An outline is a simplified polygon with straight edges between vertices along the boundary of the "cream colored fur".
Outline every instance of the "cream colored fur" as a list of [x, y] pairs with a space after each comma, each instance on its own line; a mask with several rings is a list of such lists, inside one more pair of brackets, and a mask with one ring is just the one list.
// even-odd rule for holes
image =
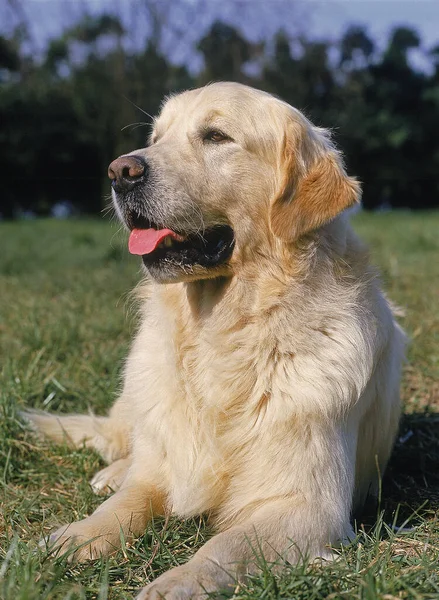
[[[236, 246], [228, 264], [210, 273], [185, 272], [179, 281], [164, 284], [146, 280], [141, 290], [142, 322], [125, 366], [123, 392], [107, 418], [39, 416], [27, 415], [42, 432], [58, 441], [62, 435], [78, 446], [82, 439], [114, 463], [94, 478], [95, 490], [120, 489], [85, 520], [63, 527], [51, 538], [57, 548], [98, 537], [77, 551], [76, 558], [83, 559], [111, 551], [120, 544], [120, 527], [126, 536], [141, 534], [152, 515], [170, 512], [182, 517], [208, 513], [219, 532], [185, 565], [169, 571], [143, 590], [138, 598], [194, 598], [208, 591], [228, 586], [254, 568], [254, 547], [260, 548], [267, 559], [296, 561], [301, 555], [330, 557], [332, 546], [353, 536], [350, 517], [377, 488], [391, 451], [399, 420], [399, 382], [405, 342], [362, 247], [342, 211], [358, 201], [359, 185], [345, 174], [341, 159], [325, 131], [312, 126], [299, 112], [269, 95], [237, 84], [215, 84], [170, 98], [155, 124], [152, 147], [138, 150], [171, 186], [192, 199], [207, 225], [215, 218], [233, 225]], [[226, 131], [234, 142], [205, 147], [194, 138], [198, 126], [207, 123]], [[76, 419], [84, 419], [83, 436], [77, 434]]]

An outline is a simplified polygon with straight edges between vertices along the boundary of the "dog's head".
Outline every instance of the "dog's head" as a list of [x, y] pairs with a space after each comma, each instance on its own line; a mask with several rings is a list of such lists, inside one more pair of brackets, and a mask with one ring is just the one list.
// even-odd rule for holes
[[116, 159], [109, 167], [113, 188], [113, 197], [118, 214], [131, 231], [130, 248], [132, 253], [142, 255], [143, 262], [153, 278], [161, 282], [186, 281], [234, 274], [253, 251], [262, 252], [274, 244], [293, 245], [301, 237], [320, 228], [358, 200], [360, 191], [357, 181], [347, 176], [340, 156], [324, 130], [315, 127], [297, 110], [268, 94], [235, 83], [217, 83], [169, 98], [154, 125], [148, 146]]

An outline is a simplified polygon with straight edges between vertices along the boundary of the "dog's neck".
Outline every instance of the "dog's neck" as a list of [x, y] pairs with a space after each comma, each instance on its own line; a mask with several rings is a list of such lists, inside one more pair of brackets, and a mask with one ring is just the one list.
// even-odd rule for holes
[[217, 278], [199, 280], [185, 284], [185, 288], [186, 298], [190, 308], [191, 314], [197, 319], [202, 319], [210, 316], [215, 307], [223, 299], [231, 285], [233, 286], [233, 277], [219, 277]]
[[[279, 244], [272, 246], [269, 253], [246, 249], [246, 260], [235, 266], [234, 275], [227, 277], [219, 277], [183, 283], [160, 285], [156, 287], [157, 294], [165, 304], [173, 307], [182, 323], [193, 326], [199, 331], [207, 326], [208, 330], [222, 328], [226, 330], [233, 321], [245, 322], [249, 319], [269, 319], [272, 314], [281, 308], [285, 295], [299, 291], [304, 283], [309, 287], [316, 276], [330, 275], [322, 264], [318, 269], [316, 263], [341, 264], [340, 270], [350, 269], [351, 260], [350, 253], [358, 254], [357, 244], [345, 220], [338, 219], [329, 226], [293, 247]], [[332, 238], [335, 227], [338, 231], [338, 236], [344, 242], [334, 249], [334, 244], [328, 243], [328, 236]], [[344, 235], [340, 235], [341, 228]]]

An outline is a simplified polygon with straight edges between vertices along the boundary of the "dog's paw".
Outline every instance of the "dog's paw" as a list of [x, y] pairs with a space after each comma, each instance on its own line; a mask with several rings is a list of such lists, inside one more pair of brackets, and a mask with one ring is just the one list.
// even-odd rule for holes
[[175, 568], [165, 573], [149, 585], [142, 589], [136, 600], [183, 600], [195, 598], [200, 600], [208, 596], [205, 590], [206, 586], [203, 587], [202, 575], [195, 573], [185, 565]]
[[117, 491], [122, 484], [126, 476], [129, 463], [128, 459], [120, 459], [101, 470], [97, 472], [90, 482], [90, 484], [95, 494], [100, 495], [106, 495]]
[[98, 529], [94, 527], [92, 517], [85, 518], [87, 519], [63, 526], [46, 538], [40, 541], [40, 547], [44, 549], [54, 557], [65, 556], [68, 562], [83, 562], [100, 558], [114, 552], [117, 548], [105, 534], [99, 533]]
[[226, 571], [211, 564], [203, 562], [199, 564], [193, 560], [183, 565], [172, 569], [166, 572], [146, 587], [142, 589], [136, 600], [187, 600], [191, 599], [204, 600], [208, 598], [210, 593], [221, 590], [230, 593], [234, 588], [236, 583], [232, 577], [228, 575]]

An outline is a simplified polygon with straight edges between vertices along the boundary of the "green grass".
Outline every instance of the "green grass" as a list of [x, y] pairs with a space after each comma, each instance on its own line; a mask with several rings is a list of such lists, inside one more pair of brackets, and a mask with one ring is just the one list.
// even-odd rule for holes
[[[139, 279], [139, 262], [126, 251], [126, 236], [103, 220], [62, 222], [48, 221], [0, 223], [0, 355], [2, 374], [0, 402], [0, 549], [0, 598], [4, 600], [132, 598], [136, 590], [165, 570], [186, 560], [211, 533], [202, 518], [185, 522], [157, 520], [136, 543], [126, 547], [114, 557], [86, 565], [68, 565], [63, 559], [53, 560], [36, 543], [55, 526], [85, 516], [102, 501], [91, 493], [88, 480], [101, 465], [99, 457], [91, 451], [73, 450], [36, 441], [17, 419], [16, 410], [25, 406], [43, 407], [55, 411], [85, 411], [90, 407], [101, 414], [111, 404], [117, 392], [122, 362], [137, 320], [129, 292]], [[234, 599], [279, 598], [309, 599], [340, 598], [368, 600], [400, 598], [415, 599], [439, 598], [439, 526], [436, 512], [439, 502], [439, 213], [419, 214], [388, 214], [376, 215], [360, 214], [354, 219], [357, 230], [371, 245], [374, 262], [380, 266], [388, 294], [406, 313], [400, 320], [412, 338], [403, 384], [405, 414], [401, 426], [401, 435], [383, 486], [382, 499], [383, 519], [375, 509], [358, 524], [358, 541], [343, 549], [341, 559], [329, 565], [300, 565], [288, 567], [282, 575], [275, 576], [261, 557], [261, 572], [245, 585], [236, 589]], [[415, 528], [405, 533], [394, 534], [386, 524], [408, 520]]]

